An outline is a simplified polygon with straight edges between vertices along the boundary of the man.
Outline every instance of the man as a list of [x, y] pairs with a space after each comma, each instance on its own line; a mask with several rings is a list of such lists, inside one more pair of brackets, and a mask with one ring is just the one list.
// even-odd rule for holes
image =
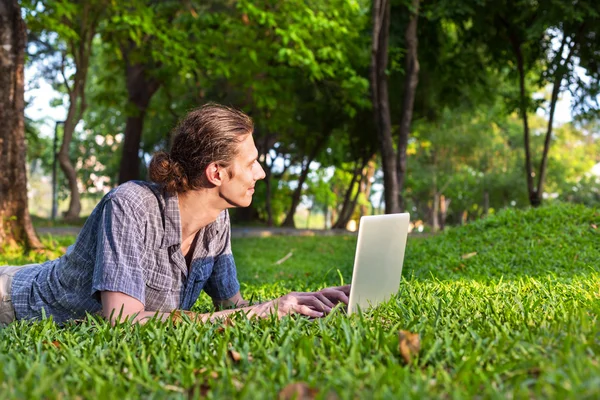
[[[292, 293], [260, 305], [248, 306], [240, 294], [230, 242], [229, 208], [250, 206], [255, 183], [265, 177], [252, 136], [253, 121], [240, 111], [215, 104], [208, 104], [188, 114], [175, 129], [171, 153], [159, 152], [153, 158], [148, 169], [152, 183], [136, 181], [125, 183], [108, 193], [94, 209], [75, 242], [61, 258], [44, 263], [19, 267], [0, 268], [0, 324], [6, 324], [15, 319], [37, 319], [50, 315], [58, 322], [84, 317], [86, 313], [99, 313], [112, 322], [126, 319], [142, 323], [155, 316], [164, 319], [181, 315], [175, 310], [183, 310], [191, 319], [204, 322], [241, 310], [249, 317], [265, 317], [275, 313], [279, 316], [295, 313], [320, 318], [339, 302], [348, 303], [349, 286], [325, 289], [314, 293]], [[196, 314], [188, 311], [196, 301], [202, 289], [208, 294], [217, 308], [244, 307], [236, 310], [224, 310], [209, 314]]]

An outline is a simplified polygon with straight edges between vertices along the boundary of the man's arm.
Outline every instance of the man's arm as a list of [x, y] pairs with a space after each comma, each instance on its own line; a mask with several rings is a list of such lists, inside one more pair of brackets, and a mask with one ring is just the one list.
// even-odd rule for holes
[[241, 310], [250, 312], [255, 307], [248, 307], [244, 309], [233, 309], [207, 314], [203, 314], [186, 311], [176, 311], [172, 313], [149, 311], [145, 311], [144, 306], [139, 300], [120, 292], [113, 292], [106, 291], [101, 292], [102, 310], [102, 316], [114, 325], [118, 321], [123, 321], [130, 316], [129, 322], [145, 323], [152, 318], [156, 317], [164, 321], [170, 318], [180, 319], [183, 312], [192, 320], [200, 322], [214, 321], [227, 315]]
[[[239, 292], [231, 298], [223, 301], [212, 301], [216, 304], [235, 305], [242, 308], [232, 309], [203, 314], [186, 311], [183, 312], [191, 319], [198, 322], [213, 322], [236, 312], [243, 311], [248, 318], [256, 317], [263, 318], [275, 314], [280, 318], [286, 315], [296, 313], [315, 318], [321, 317], [328, 313], [339, 302], [347, 304], [350, 286], [327, 288], [315, 293], [301, 293], [293, 292], [274, 300], [249, 307]], [[181, 318], [182, 311], [169, 313], [150, 311], [145, 311], [144, 306], [139, 300], [120, 292], [102, 291], [101, 296], [103, 317], [109, 320], [113, 324], [117, 321], [122, 321], [128, 317], [133, 317], [130, 322], [144, 323], [156, 316], [165, 322], [170, 318]]]
[[213, 303], [216, 310], [228, 309], [245, 307], [249, 305], [249, 302], [243, 299], [239, 290], [234, 296], [228, 299], [223, 300], [213, 299]]

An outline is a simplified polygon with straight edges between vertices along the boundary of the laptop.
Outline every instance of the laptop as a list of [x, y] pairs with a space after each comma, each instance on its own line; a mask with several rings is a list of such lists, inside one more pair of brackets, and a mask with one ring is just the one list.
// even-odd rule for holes
[[359, 308], [364, 311], [390, 299], [390, 297], [398, 292], [401, 276], [410, 219], [409, 213], [400, 213], [374, 216], [363, 216], [360, 220], [357, 243], [348, 308], [348, 315], [357, 312]]

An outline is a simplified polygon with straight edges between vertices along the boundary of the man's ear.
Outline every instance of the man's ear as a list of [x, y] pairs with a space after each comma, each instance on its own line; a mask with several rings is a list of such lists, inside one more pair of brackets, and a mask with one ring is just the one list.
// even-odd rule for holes
[[205, 173], [207, 180], [212, 184], [216, 186], [220, 186], [223, 182], [223, 178], [225, 177], [226, 172], [224, 168], [213, 162], [209, 164], [206, 168]]

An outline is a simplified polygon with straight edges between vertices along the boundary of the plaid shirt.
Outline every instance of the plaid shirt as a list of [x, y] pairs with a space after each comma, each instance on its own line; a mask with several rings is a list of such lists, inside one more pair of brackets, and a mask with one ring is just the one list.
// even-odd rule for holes
[[223, 211], [216, 221], [200, 230], [189, 272], [181, 249], [181, 224], [177, 195], [170, 195], [162, 192], [157, 185], [145, 182], [136, 181], [126, 183], [109, 192], [96, 207], [86, 222], [76, 241], [61, 258], [21, 270], [14, 277], [12, 285], [12, 299], [17, 319], [40, 319], [44, 313], [59, 322], [101, 311], [100, 292], [105, 291], [121, 292], [141, 301], [147, 311], [169, 312], [177, 308], [188, 310], [194, 305], [202, 289], [214, 299], [222, 300], [233, 297], [240, 289], [230, 245], [230, 223], [227, 211]]

